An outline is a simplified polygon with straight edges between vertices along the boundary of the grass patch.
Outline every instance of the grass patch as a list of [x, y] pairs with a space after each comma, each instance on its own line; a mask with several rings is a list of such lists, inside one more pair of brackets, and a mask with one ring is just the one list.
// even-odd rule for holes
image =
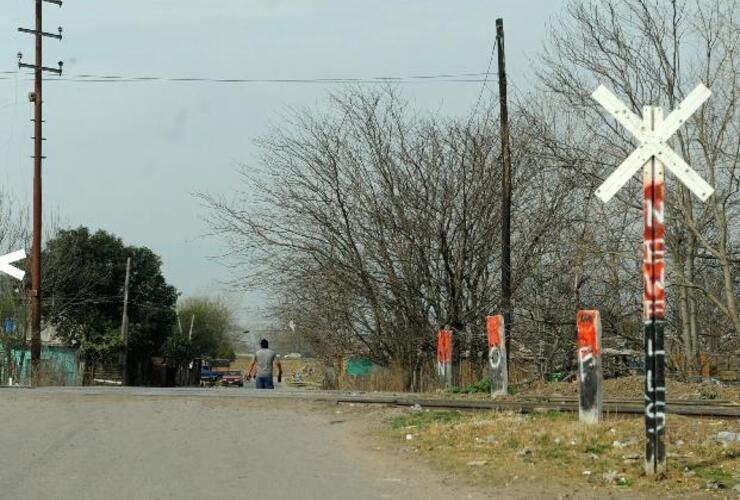
[[585, 447], [585, 452], [594, 454], [598, 455], [602, 455], [610, 449], [610, 445], [604, 443], [598, 442], [595, 438], [592, 442]]
[[564, 417], [565, 417], [565, 413], [558, 410], [553, 410], [551, 409], [544, 413], [544, 417], [552, 421], [558, 420]]
[[686, 466], [688, 470], [695, 472], [697, 477], [708, 483], [713, 483], [722, 489], [732, 489], [738, 482], [733, 476], [731, 472], [723, 468], [705, 465], [700, 463], [697, 463]]
[[491, 381], [490, 377], [485, 377], [479, 381], [466, 387], [453, 387], [449, 389], [449, 392], [457, 394], [468, 394], [491, 393]]
[[521, 447], [521, 443], [517, 438], [513, 437], [509, 437], [506, 441], [506, 445], [509, 449], [516, 450], [520, 448]]

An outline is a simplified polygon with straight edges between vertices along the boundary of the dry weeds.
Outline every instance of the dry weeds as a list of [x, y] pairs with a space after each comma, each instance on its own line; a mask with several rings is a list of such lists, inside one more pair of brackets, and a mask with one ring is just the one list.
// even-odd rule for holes
[[730, 498], [735, 498], [738, 493], [734, 488], [740, 483], [740, 442], [721, 444], [714, 439], [721, 430], [740, 432], [740, 424], [735, 420], [703, 419], [669, 416], [666, 439], [668, 456], [666, 476], [658, 481], [643, 474], [644, 430], [643, 418], [631, 417], [611, 418], [595, 426], [581, 425], [573, 414], [553, 411], [530, 415], [491, 412], [470, 414], [408, 410], [390, 421], [391, 436], [447, 470], [457, 470], [481, 485], [492, 486], [506, 484], [517, 478], [528, 478], [535, 482], [553, 482], [553, 486], [595, 488], [599, 491], [654, 495], [691, 493]]

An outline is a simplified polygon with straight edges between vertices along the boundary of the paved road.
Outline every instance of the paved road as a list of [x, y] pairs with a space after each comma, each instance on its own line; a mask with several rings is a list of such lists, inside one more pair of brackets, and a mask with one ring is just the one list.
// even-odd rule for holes
[[[348, 499], [357, 500], [387, 498], [438, 500], [453, 498], [485, 498], [478, 493], [447, 485], [413, 460], [388, 451], [376, 449], [377, 440], [367, 436], [367, 416], [325, 403], [255, 397], [223, 397], [254, 392], [246, 390], [225, 390], [217, 397], [213, 391], [141, 390], [104, 391], [78, 390], [26, 390], [0, 389], [0, 498], [75, 500], [188, 499], [219, 498], [242, 499]], [[181, 397], [161, 397], [165, 394]]]

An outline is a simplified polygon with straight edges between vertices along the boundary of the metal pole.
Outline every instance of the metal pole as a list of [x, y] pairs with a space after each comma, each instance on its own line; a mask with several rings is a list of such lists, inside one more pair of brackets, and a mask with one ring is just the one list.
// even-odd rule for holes
[[[665, 278], [664, 165], [653, 156], [643, 169], [643, 192], [644, 196], [643, 213], [644, 240], [643, 253], [643, 310], [645, 357], [645, 415], [646, 439], [645, 472], [649, 475], [662, 475], [665, 471], [666, 461], [664, 437], [666, 418], [665, 357], [664, 342], [665, 296]], [[655, 130], [662, 120], [662, 110], [658, 107], [645, 107], [643, 115], [649, 121], [650, 130]]]
[[42, 224], [42, 115], [42, 73], [42, 0], [35, 0], [35, 63], [34, 78], [35, 82], [34, 95], [34, 153], [32, 245], [31, 258], [31, 308], [32, 312], [31, 325], [31, 357], [32, 385], [37, 386], [40, 380], [41, 340], [41, 246]]
[[124, 295], [123, 310], [121, 328], [121, 337], [124, 344], [122, 358], [122, 384], [127, 386], [128, 358], [128, 314], [127, 314], [129, 295], [130, 272], [131, 264], [131, 258], [128, 256], [126, 264], [126, 271], [124, 289]]
[[502, 201], [501, 216], [502, 220], [501, 235], [502, 252], [501, 261], [502, 285], [502, 309], [504, 317], [504, 331], [506, 351], [506, 360], [507, 374], [510, 366], [510, 353], [512, 308], [511, 299], [511, 265], [510, 232], [512, 187], [511, 182], [511, 157], [509, 135], [509, 125], [507, 103], [507, 88], [505, 64], [504, 37], [503, 19], [499, 18], [496, 22], [496, 32], [500, 105], [501, 152], [502, 162]]

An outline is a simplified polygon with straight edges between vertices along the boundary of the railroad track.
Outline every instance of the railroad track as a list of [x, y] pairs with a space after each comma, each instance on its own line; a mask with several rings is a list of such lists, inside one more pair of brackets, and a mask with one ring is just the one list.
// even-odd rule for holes
[[[559, 396], [543, 397], [520, 397], [500, 400], [492, 399], [484, 400], [438, 399], [395, 394], [344, 394], [333, 391], [311, 391], [298, 388], [274, 391], [258, 391], [251, 389], [214, 390], [191, 387], [185, 388], [112, 387], [108, 386], [26, 388], [14, 386], [5, 388], [9, 394], [14, 391], [41, 394], [74, 394], [87, 396], [112, 395], [151, 397], [223, 397], [279, 399], [299, 399], [330, 402], [337, 403], [380, 404], [404, 407], [419, 405], [426, 408], [444, 409], [512, 411], [522, 413], [528, 413], [552, 410], [578, 412], [578, 402], [576, 398]], [[727, 401], [675, 400], [668, 400], [668, 413], [673, 414], [691, 416], [734, 418], [740, 417], [740, 402]], [[603, 407], [606, 414], [627, 414], [644, 415], [644, 403], [638, 399], [606, 399]]]
[[[531, 413], [552, 410], [578, 412], [578, 400], [574, 398], [558, 397], [528, 398], [513, 400], [464, 400], [420, 399], [405, 397], [384, 397], [348, 396], [336, 398], [337, 404], [349, 403], [364, 404], [382, 404], [394, 406], [406, 407], [418, 405], [424, 408], [437, 409], [512, 411], [522, 413]], [[674, 400], [667, 403], [667, 412], [671, 414], [691, 416], [740, 418], [740, 403], [724, 401]], [[603, 409], [605, 414], [644, 414], [644, 404], [640, 399], [604, 400]]]

